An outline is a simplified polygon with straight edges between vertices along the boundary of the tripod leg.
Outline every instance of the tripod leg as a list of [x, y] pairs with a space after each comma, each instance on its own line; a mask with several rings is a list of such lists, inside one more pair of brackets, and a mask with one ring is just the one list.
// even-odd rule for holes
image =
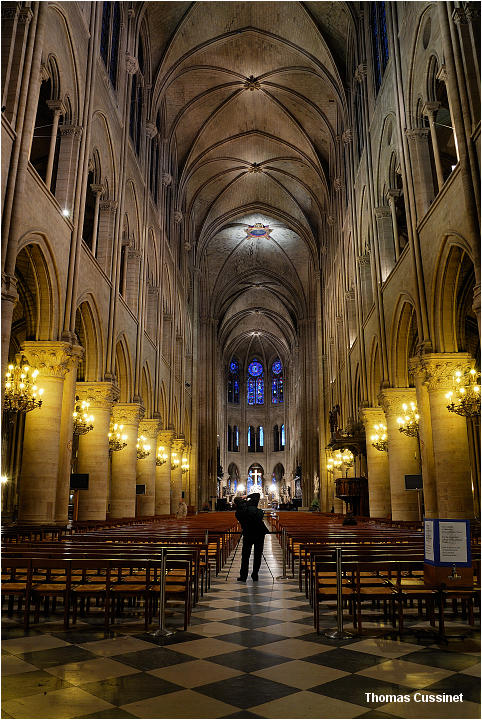
[[270, 574], [272, 578], [272, 582], [274, 583], [274, 577], [269, 566], [265, 557], [265, 556], [263, 551], [262, 556], [265, 562]]
[[241, 539], [242, 536], [240, 535], [238, 542], [236, 546], [229, 570], [226, 577], [225, 582], [227, 582], [228, 578], [234, 563], [237, 552]]

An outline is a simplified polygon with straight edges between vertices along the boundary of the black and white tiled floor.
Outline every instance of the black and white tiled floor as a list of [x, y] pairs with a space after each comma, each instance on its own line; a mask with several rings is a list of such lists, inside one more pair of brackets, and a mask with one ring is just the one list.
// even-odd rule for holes
[[[150, 635], [139, 631], [138, 620], [123, 621], [106, 636], [94, 618], [65, 633], [59, 619], [46, 618], [25, 635], [15, 618], [3, 620], [2, 645], [2, 718], [340, 718], [480, 718], [480, 671], [479, 634], [460, 620], [448, 623], [449, 641], [441, 644], [414, 615], [402, 640], [383, 635], [379, 623], [365, 623], [366, 636], [336, 643], [313, 631], [312, 610], [295, 582], [273, 582], [266, 563], [262, 563], [259, 582], [236, 583], [240, 559], [239, 550], [227, 580], [229, 564], [195, 608], [189, 632], [177, 632], [161, 645]], [[463, 703], [414, 703], [413, 696], [417, 690], [432, 693], [463, 693]], [[267, 536], [264, 555], [274, 577], [281, 575], [281, 553], [274, 536]], [[366, 694], [411, 696], [405, 703], [368, 699]], [[322, 628], [333, 628], [335, 615], [333, 606], [322, 615]]]

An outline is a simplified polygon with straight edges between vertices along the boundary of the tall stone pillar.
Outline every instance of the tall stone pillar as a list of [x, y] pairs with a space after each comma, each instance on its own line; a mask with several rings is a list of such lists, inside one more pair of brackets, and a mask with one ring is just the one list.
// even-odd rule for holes
[[166, 461], [160, 465], [156, 465], [155, 482], [155, 515], [167, 515], [171, 513], [170, 500], [171, 457], [171, 445], [174, 432], [170, 431], [161, 431], [158, 436], [158, 447], [163, 447], [167, 456]]
[[434, 186], [432, 174], [428, 138], [431, 131], [427, 128], [416, 128], [405, 131], [409, 142], [410, 152], [412, 159], [414, 171], [414, 193], [416, 201], [417, 214], [419, 218], [423, 217], [427, 211], [434, 197]]
[[110, 517], [114, 518], [127, 517], [135, 517], [136, 501], [136, 483], [137, 455], [136, 448], [139, 424], [144, 414], [144, 407], [138, 403], [124, 403], [114, 406], [113, 416], [114, 422], [123, 425], [123, 433], [127, 435], [127, 446], [121, 450], [112, 453], [111, 476]]
[[[173, 439], [171, 450], [171, 481], [170, 504], [170, 512], [175, 514], [182, 496], [182, 471], [181, 467], [182, 455], [184, 447], [184, 439], [180, 438]], [[172, 467], [173, 460], [172, 455], [177, 452], [177, 460], [178, 464], [177, 467]]]
[[157, 437], [159, 429], [159, 419], [149, 419], [147, 420], [142, 420], [139, 425], [139, 435], [145, 436], [147, 442], [150, 446], [150, 453], [145, 459], [137, 459], [137, 484], [145, 484], [145, 495], [138, 495], [138, 514], [141, 516], [153, 516], [155, 512], [156, 496], [155, 498], [156, 475]]
[[26, 341], [23, 345], [23, 353], [31, 367], [38, 369], [37, 385], [44, 389], [41, 407], [26, 414], [21, 471], [19, 485], [19, 507], [18, 520], [23, 524], [53, 524], [55, 520], [57, 485], [61, 454], [60, 449], [64, 380], [72, 365], [72, 347], [68, 342], [48, 341]]
[[119, 394], [118, 388], [110, 382], [78, 382], [75, 387], [80, 399], [90, 402], [89, 412], [94, 416], [93, 430], [79, 438], [78, 461], [78, 473], [89, 473], [89, 485], [88, 490], [79, 491], [78, 520], [105, 520], [106, 516], [108, 492], [109, 461], [108, 435], [113, 404], [118, 400]]
[[1, 306], [1, 377], [3, 383], [7, 369], [9, 349], [13, 311], [18, 298], [17, 285], [17, 280], [15, 276], [2, 273]]
[[377, 450], [372, 444], [370, 438], [375, 432], [374, 426], [381, 423], [385, 425], [385, 417], [382, 408], [374, 407], [364, 407], [361, 413], [366, 433], [366, 448], [367, 458], [369, 505], [370, 517], [384, 518], [391, 515], [390, 482], [388, 452]]
[[420, 461], [417, 437], [408, 436], [400, 432], [397, 419], [402, 413], [402, 403], [416, 402], [415, 388], [386, 388], [379, 394], [378, 399], [385, 414], [389, 449], [388, 453], [392, 520], [419, 520], [417, 490], [405, 490], [405, 474], [420, 474]]
[[425, 381], [425, 371], [420, 356], [409, 359], [409, 368], [414, 378], [415, 382], [418, 412], [420, 416], [419, 423], [419, 446], [421, 459], [423, 480], [424, 514], [426, 518], [438, 518], [438, 513], [433, 444], [430, 404], [428, 390]]
[[474, 518], [474, 505], [471, 485], [472, 483], [467, 431], [467, 422], [465, 418], [447, 410], [448, 401], [445, 394], [453, 388], [453, 377], [456, 371], [470, 368], [473, 364], [473, 358], [467, 353], [432, 353], [421, 357], [421, 368], [425, 375], [424, 381], [428, 391], [432, 432], [435, 477], [438, 511], [438, 518]]
[[72, 452], [73, 428], [73, 415], [75, 400], [75, 390], [78, 362], [83, 357], [84, 351], [81, 346], [75, 345], [71, 347], [71, 355], [68, 370], [65, 376], [64, 383], [59, 444], [59, 464], [56, 499], [55, 522], [60, 525], [65, 525], [68, 521], [68, 514]]

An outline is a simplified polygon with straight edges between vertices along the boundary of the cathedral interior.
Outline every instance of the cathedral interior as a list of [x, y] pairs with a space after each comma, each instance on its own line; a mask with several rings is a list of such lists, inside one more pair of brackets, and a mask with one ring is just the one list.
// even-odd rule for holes
[[[424, 688], [464, 694], [460, 706], [426, 705], [423, 717], [480, 717], [477, 681], [478, 642], [473, 620], [473, 592], [447, 599], [437, 584], [440, 632], [445, 601], [458, 639], [423, 644], [414, 617], [408, 637], [358, 639], [352, 650], [320, 641], [319, 627], [333, 625], [334, 611], [318, 614], [317, 574], [309, 587], [294, 527], [318, 538], [315, 521], [337, 534], [347, 521], [375, 534], [384, 530], [418, 553], [423, 521], [455, 520], [471, 534], [475, 589], [480, 580], [480, 6], [474, 2], [217, 2], [55, 2], [2, 2], [2, 456], [1, 499], [5, 543], [23, 542], [30, 563], [41, 543], [127, 528], [153, 535], [173, 526], [182, 500], [187, 506], [186, 530], [222, 534], [215, 565], [218, 594], [203, 596], [174, 646], [156, 647], [139, 630], [105, 631], [86, 615], [69, 636], [52, 604], [28, 629], [29, 580], [13, 616], [14, 588], [7, 590], [8, 612], [4, 617], [7, 690], [2, 717], [416, 717], [406, 704], [361, 701], [367, 692], [398, 695]], [[256, 491], [273, 533], [266, 542], [265, 586], [238, 588], [226, 574], [234, 524], [232, 499]], [[292, 562], [293, 584], [271, 585], [271, 565], [286, 577], [286, 562]], [[250, 675], [260, 697], [246, 704], [242, 672]], [[246, 665], [212, 660], [237, 653], [252, 653]], [[145, 653], [162, 653], [157, 665], [139, 659]], [[70, 623], [66, 589], [59, 605]], [[195, 691], [197, 673], [211, 683]], [[416, 595], [430, 615], [432, 600]], [[146, 623], [152, 605], [145, 590]]]

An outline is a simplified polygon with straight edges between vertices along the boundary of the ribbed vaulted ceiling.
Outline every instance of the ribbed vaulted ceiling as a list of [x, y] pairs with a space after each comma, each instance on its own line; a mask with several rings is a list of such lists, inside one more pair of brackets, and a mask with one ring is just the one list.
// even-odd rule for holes
[[[350, 14], [346, 3], [243, 2], [159, 3], [145, 3], [154, 66], [154, 108], [162, 107], [165, 119], [165, 135], [178, 178], [176, 207], [183, 212], [185, 240], [194, 248], [194, 262], [202, 269], [202, 311], [216, 317], [220, 343], [227, 354], [258, 333], [287, 353], [292, 348], [300, 318], [306, 316], [310, 301], [310, 280], [318, 268], [320, 240], [330, 192], [330, 176], [333, 172], [335, 138], [344, 124], [345, 106], [343, 79]], [[270, 228], [265, 237], [253, 238], [245, 231], [257, 223]]]

